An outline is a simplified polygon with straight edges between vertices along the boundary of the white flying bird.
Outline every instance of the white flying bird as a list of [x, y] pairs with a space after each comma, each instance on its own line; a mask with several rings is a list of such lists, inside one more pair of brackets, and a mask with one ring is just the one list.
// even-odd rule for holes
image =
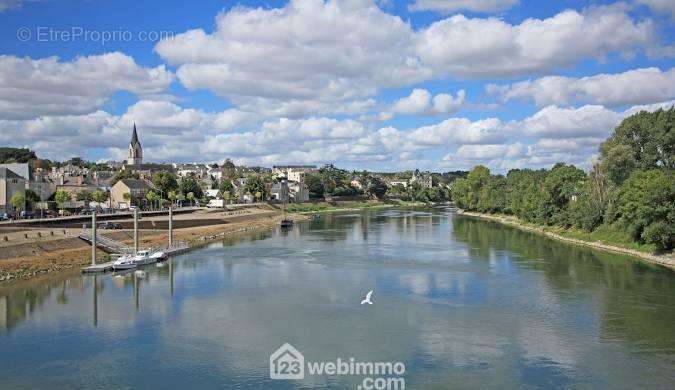
[[372, 305], [371, 298], [373, 291], [374, 290], [370, 290], [367, 294], [364, 300], [361, 301], [361, 305], [365, 304], [369, 304]]

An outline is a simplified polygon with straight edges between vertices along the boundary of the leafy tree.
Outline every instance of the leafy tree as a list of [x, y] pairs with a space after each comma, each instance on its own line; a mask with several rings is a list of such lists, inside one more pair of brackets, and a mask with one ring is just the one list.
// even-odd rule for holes
[[35, 152], [25, 148], [0, 147], [0, 163], [26, 163], [33, 160], [37, 159]]
[[111, 180], [111, 186], [114, 186], [119, 180], [128, 179], [139, 179], [139, 174], [128, 170], [120, 170], [115, 174]]
[[266, 184], [262, 176], [255, 174], [257, 175], [252, 175], [248, 177], [244, 186], [244, 190], [249, 193], [255, 196], [256, 193], [260, 193], [260, 197], [256, 196], [256, 198], [263, 199], [263, 200], [267, 198], [267, 193]]
[[151, 206], [151, 207], [154, 211], [154, 206], [156, 201], [160, 199], [160, 196], [158, 195], [153, 191], [148, 191], [145, 196], [146, 199]]
[[618, 221], [636, 241], [655, 244], [661, 250], [673, 248], [675, 217], [675, 181], [672, 175], [660, 170], [650, 170], [648, 171], [636, 171], [620, 186], [617, 202]]
[[230, 196], [234, 196], [234, 187], [231, 180], [227, 179], [223, 179], [220, 184], [219, 189], [224, 199], [225, 197], [226, 199], [226, 194]]
[[667, 110], [660, 109], [653, 112], [642, 111], [623, 120], [608, 139], [600, 146], [601, 158], [610, 176], [617, 184], [621, 184], [634, 169], [644, 170], [657, 169], [675, 169], [675, 107]]
[[99, 190], [94, 191], [92, 194], [92, 199], [96, 202], [100, 204], [104, 202], [108, 199], [108, 193], [99, 189]]
[[174, 205], [178, 197], [178, 194], [175, 192], [177, 191], [170, 191], [167, 193], [167, 197]]
[[66, 191], [57, 191], [54, 196], [55, 201], [58, 203], [63, 203], [68, 202], [72, 200], [70, 193]]
[[192, 175], [188, 175], [188, 176], [182, 179], [179, 186], [179, 191], [185, 194], [192, 192], [194, 197], [200, 197], [204, 194], [196, 178]]
[[151, 180], [154, 186], [164, 194], [168, 194], [171, 190], [172, 191], [178, 190], [179, 186], [175, 176], [171, 173], [167, 171], [158, 171], [153, 175]]
[[386, 193], [388, 188], [386, 183], [376, 176], [372, 176], [369, 181], [368, 185], [365, 189], [365, 193], [370, 196], [377, 198], [383, 198]]
[[26, 202], [31, 203], [39, 202], [41, 201], [40, 197], [35, 191], [28, 189], [29, 190], [25, 190], [25, 194]]
[[92, 200], [93, 199], [92, 192], [88, 191], [83, 189], [83, 190], [78, 191], [76, 194], [76, 200], [79, 201], [84, 201], [88, 202]]
[[15, 210], [18, 212], [24, 209], [26, 200], [25, 194], [22, 192], [17, 192], [11, 197], [10, 202]]
[[308, 188], [310, 198], [323, 198], [325, 193], [325, 188], [322, 180], [320, 175], [313, 173], [307, 173], [305, 177], [304, 181]]
[[195, 196], [194, 192], [188, 192], [186, 196], [186, 197], [190, 202], [191, 206], [192, 205], [194, 204]]

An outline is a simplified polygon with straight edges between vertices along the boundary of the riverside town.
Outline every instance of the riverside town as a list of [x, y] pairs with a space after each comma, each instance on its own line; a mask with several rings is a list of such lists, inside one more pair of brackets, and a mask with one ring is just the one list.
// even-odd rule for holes
[[675, 5], [663, 1], [397, 0], [207, 0], [188, 5], [181, 1], [0, 0], [0, 389], [530, 389], [669, 389], [675, 381]]

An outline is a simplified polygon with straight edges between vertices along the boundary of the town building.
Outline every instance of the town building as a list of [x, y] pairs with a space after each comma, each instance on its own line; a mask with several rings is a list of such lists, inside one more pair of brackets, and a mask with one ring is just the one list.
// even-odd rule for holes
[[34, 169], [29, 163], [9, 163], [5, 164], [0, 164], [0, 168], [6, 168], [19, 175], [25, 180], [25, 190], [31, 190], [36, 193], [41, 200], [45, 200], [49, 198], [54, 194], [56, 187], [53, 182], [49, 180], [41, 169]]
[[296, 203], [300, 203], [309, 201], [309, 190], [307, 186], [304, 182], [299, 182], [295, 181], [293, 182], [289, 182], [288, 186], [290, 194], [290, 201]]
[[[110, 203], [112, 208], [121, 209], [129, 208], [134, 202], [139, 203], [145, 199], [146, 194], [152, 189], [144, 180], [130, 179], [121, 179], [110, 189]], [[130, 194], [131, 198], [130, 200], [125, 198], [125, 194]]]
[[0, 167], [0, 212], [4, 213], [13, 211], [13, 205], [11, 204], [11, 200], [14, 195], [18, 193], [25, 196], [26, 184], [26, 180], [20, 175], [5, 167]]
[[285, 165], [283, 166], [273, 166], [272, 170], [272, 174], [277, 177], [285, 177], [288, 181], [304, 182], [305, 174], [317, 171], [317, 167], [313, 165]]
[[428, 173], [423, 173], [418, 170], [420, 169], [416, 169], [413, 173], [412, 177], [410, 181], [412, 183], [418, 183], [424, 188], [432, 188], [433, 186], [433, 179], [431, 174], [427, 172]]

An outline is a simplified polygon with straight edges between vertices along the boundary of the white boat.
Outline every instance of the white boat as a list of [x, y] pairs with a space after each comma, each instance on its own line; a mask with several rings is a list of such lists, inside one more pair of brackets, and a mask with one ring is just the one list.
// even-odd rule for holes
[[147, 250], [142, 250], [137, 252], [137, 254], [133, 257], [133, 261], [134, 261], [136, 265], [144, 265], [154, 263], [157, 261], [157, 258], [153, 257], [150, 256], [150, 252]]
[[112, 266], [113, 270], [125, 270], [134, 268], [138, 267], [132, 256], [126, 255], [119, 258], [115, 261], [114, 261]]
[[152, 253], [151, 252], [150, 257], [155, 259], [155, 261], [159, 262], [167, 260], [167, 255], [162, 251], [156, 251]]

